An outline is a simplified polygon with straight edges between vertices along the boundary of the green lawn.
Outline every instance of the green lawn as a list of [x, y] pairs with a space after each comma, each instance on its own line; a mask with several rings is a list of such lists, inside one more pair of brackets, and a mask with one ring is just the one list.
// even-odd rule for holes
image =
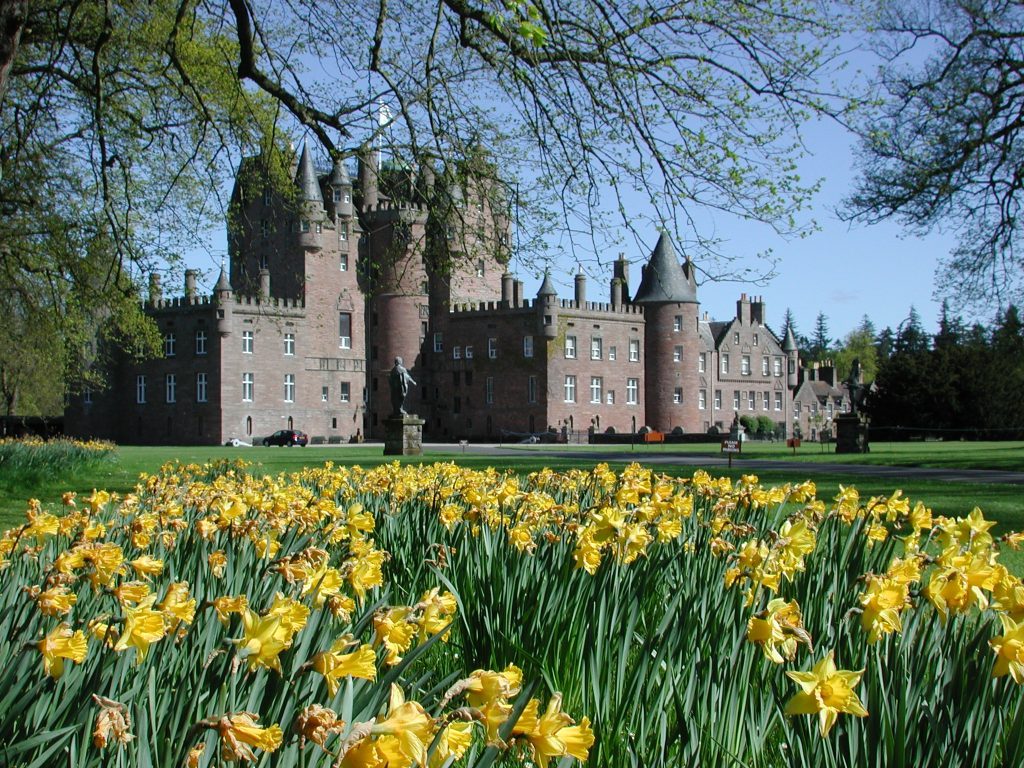
[[[800, 470], [803, 462], [859, 463], [872, 465], [965, 468], [995, 468], [1024, 471], [1024, 443], [949, 443], [875, 444], [871, 455], [855, 456], [821, 453], [819, 446], [806, 444], [794, 455], [783, 446], [748, 442], [731, 471], [723, 467], [708, 468], [713, 475], [728, 475], [735, 478], [751, 470], [743, 468], [745, 458], [789, 459], [793, 462], [792, 470], [757, 471], [761, 483], [772, 484], [813, 479], [822, 498], [834, 497], [840, 484], [857, 486], [863, 496], [889, 494], [898, 487], [913, 500], [922, 500], [938, 514], [951, 516], [965, 514], [977, 506], [1000, 524], [995, 531], [1024, 530], [1024, 487], [1006, 484], [970, 483], [909, 479], [898, 483], [890, 478], [845, 475], [816, 469], [815, 473]], [[165, 461], [200, 462], [240, 458], [254, 463], [259, 471], [273, 475], [323, 463], [375, 465], [395, 459], [383, 456], [381, 444], [354, 446], [309, 447], [304, 449], [204, 447], [120, 447], [113, 458], [73, 476], [51, 476], [29, 486], [0, 472], [0, 530], [22, 521], [27, 498], [38, 498], [46, 504], [58, 504], [62, 492], [70, 490], [86, 496], [96, 487], [125, 494], [135, 485], [141, 473], [155, 472]], [[430, 450], [422, 457], [402, 458], [404, 462], [449, 461], [476, 468], [495, 467], [525, 473], [547, 467], [559, 470], [592, 465], [595, 453], [623, 450], [641, 464], [647, 456], [678, 456], [678, 462], [657, 465], [657, 469], [672, 475], [691, 475], [695, 468], [687, 459], [690, 455], [710, 453], [709, 446], [638, 446], [634, 453], [626, 446], [520, 446], [513, 456], [478, 455], [458, 449]], [[1010, 564], [1017, 572], [1024, 573], [1024, 552], [1010, 554]], [[549, 456], [552, 450], [568, 456]]]

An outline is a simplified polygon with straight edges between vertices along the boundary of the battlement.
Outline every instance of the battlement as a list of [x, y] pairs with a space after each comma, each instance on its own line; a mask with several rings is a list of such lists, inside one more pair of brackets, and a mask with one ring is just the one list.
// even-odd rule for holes
[[530, 310], [532, 306], [529, 300], [525, 300], [519, 305], [515, 305], [502, 301], [493, 301], [464, 303], [453, 305], [450, 310], [451, 314], [466, 315], [501, 312], [499, 311], [520, 312], [526, 310]]
[[305, 309], [305, 301], [301, 299], [293, 299], [273, 297], [265, 298], [258, 296], [244, 296], [236, 294], [234, 296], [235, 304], [241, 306], [266, 306], [285, 309]]
[[209, 307], [216, 303], [213, 296], [198, 296], [183, 296], [142, 301], [141, 305], [143, 309], [158, 310], [174, 309], [192, 307]]
[[[538, 300], [524, 299], [521, 304], [515, 305], [502, 301], [491, 301], [475, 303], [467, 303], [454, 305], [450, 310], [451, 314], [463, 315], [489, 313], [505, 311], [519, 311], [535, 309], [538, 305]], [[561, 309], [583, 311], [594, 313], [603, 313], [616, 316], [623, 315], [643, 316], [644, 312], [642, 306], [630, 304], [624, 304], [617, 308], [607, 302], [585, 302], [581, 307], [576, 301], [569, 299], [560, 299], [557, 306]]]
[[410, 211], [426, 215], [428, 211], [427, 207], [423, 204], [419, 203], [404, 201], [393, 202], [389, 201], [384, 201], [371, 205], [363, 206], [362, 211], [366, 213], [392, 212], [403, 211]]

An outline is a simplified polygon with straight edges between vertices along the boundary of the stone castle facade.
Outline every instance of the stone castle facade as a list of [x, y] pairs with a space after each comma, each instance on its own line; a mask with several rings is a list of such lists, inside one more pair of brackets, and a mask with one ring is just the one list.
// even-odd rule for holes
[[799, 360], [793, 336], [780, 339], [767, 327], [763, 300], [740, 296], [733, 319], [719, 322], [700, 313], [693, 263], [679, 259], [666, 235], [660, 238], [632, 295], [628, 262], [618, 257], [605, 301], [588, 301], [586, 276], [576, 275], [573, 299], [559, 298], [548, 276], [533, 299], [523, 296], [523, 284], [507, 272], [510, 221], [502, 195], [475, 190], [448, 171], [438, 179], [430, 164], [416, 170], [394, 163], [382, 168], [373, 152], [361, 159], [356, 185], [342, 161], [319, 175], [305, 148], [295, 171], [295, 194], [284, 195], [262, 186], [258, 159], [243, 161], [232, 197], [228, 271], [222, 270], [212, 296], [199, 296], [194, 272], [186, 272], [184, 297], [164, 298], [158, 281], [152, 280], [146, 306], [164, 338], [164, 356], [143, 363], [119, 359], [104, 393], [84, 392], [69, 403], [65, 415], [68, 434], [109, 438], [125, 444], [219, 444], [233, 438], [254, 442], [281, 428], [297, 428], [324, 443], [383, 436], [384, 420], [392, 414], [387, 377], [396, 357], [402, 357], [415, 382], [404, 407], [425, 419], [424, 440], [486, 439], [553, 431], [629, 432], [645, 426], [661, 431], [703, 432], [727, 428], [735, 415], [768, 416], [786, 432], [792, 429]]

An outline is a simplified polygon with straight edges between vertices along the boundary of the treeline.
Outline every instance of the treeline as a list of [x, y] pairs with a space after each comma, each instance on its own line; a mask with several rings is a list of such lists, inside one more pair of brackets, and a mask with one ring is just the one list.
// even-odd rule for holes
[[919, 314], [912, 307], [909, 315], [895, 330], [888, 328], [876, 332], [868, 317], [844, 339], [832, 342], [827, 335], [827, 319], [820, 313], [812, 338], [795, 333], [804, 363], [830, 359], [836, 363], [838, 382], [847, 378], [853, 358], [860, 359], [867, 383], [874, 382], [865, 405], [874, 429], [897, 428], [926, 434], [935, 430], [970, 436], [1007, 437], [1024, 430], [1024, 328], [1018, 308], [1013, 305], [997, 312], [990, 324], [967, 324], [944, 303], [936, 332], [931, 335], [923, 328]]

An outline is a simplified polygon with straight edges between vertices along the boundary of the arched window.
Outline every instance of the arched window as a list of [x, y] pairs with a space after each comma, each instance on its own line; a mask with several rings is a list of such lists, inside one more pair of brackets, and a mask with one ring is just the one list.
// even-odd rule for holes
[[294, 428], [293, 419], [290, 415], [288, 418], [288, 429], [290, 430]]
[[247, 436], [251, 436], [253, 433], [252, 419], [250, 415], [246, 420], [246, 432]]

